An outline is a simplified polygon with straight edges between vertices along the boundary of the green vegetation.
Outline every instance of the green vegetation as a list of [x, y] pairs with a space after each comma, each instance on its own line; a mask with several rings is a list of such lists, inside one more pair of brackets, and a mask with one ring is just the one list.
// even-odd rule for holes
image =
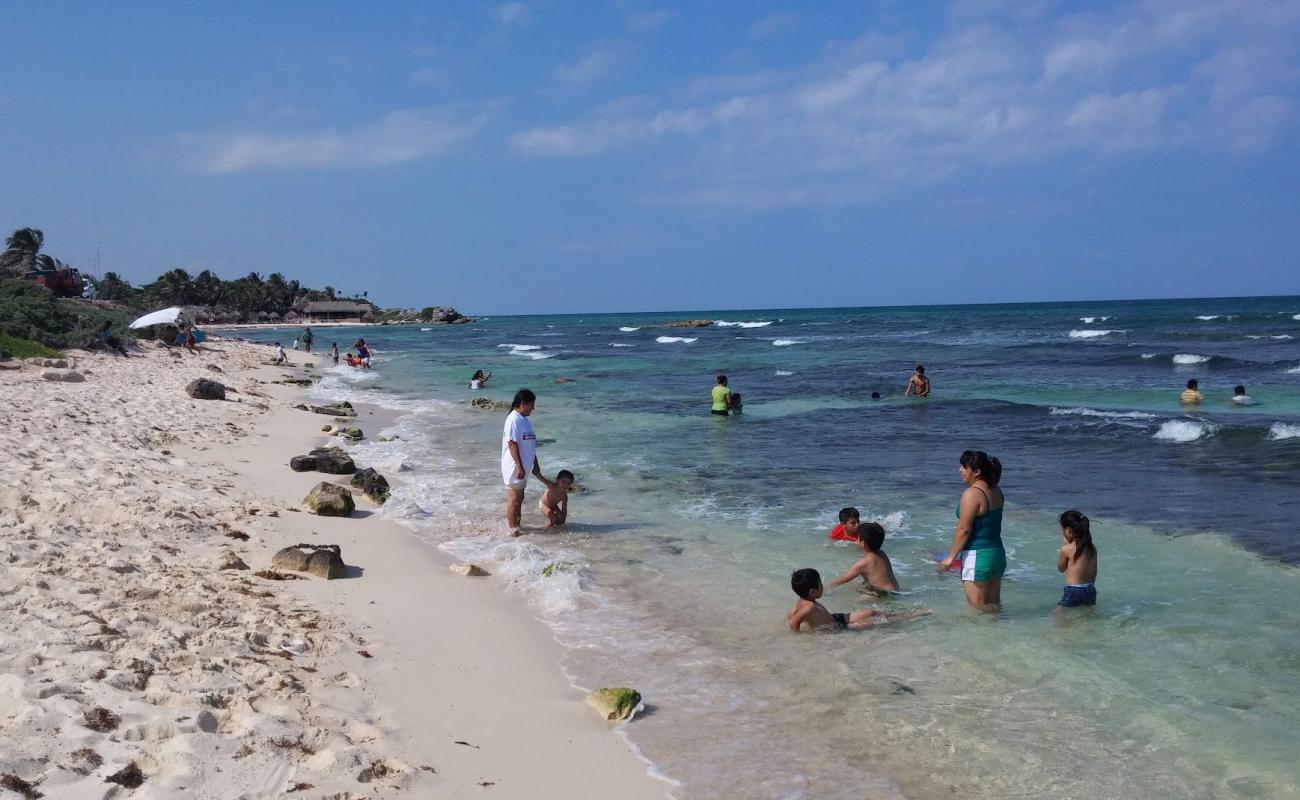
[[93, 340], [107, 320], [116, 335], [127, 335], [127, 327], [134, 313], [126, 309], [105, 308], [80, 300], [54, 297], [48, 290], [28, 281], [10, 278], [0, 280], [0, 332], [13, 338], [39, 343], [51, 348], [81, 347]]
[[56, 358], [62, 356], [59, 352], [34, 341], [16, 338], [5, 334], [0, 333], [0, 353], [17, 358]]

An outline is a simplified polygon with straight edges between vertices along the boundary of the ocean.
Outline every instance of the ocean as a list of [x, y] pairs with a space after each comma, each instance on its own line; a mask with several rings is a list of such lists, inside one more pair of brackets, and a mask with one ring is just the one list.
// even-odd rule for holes
[[[1296, 521], [1300, 516], [1300, 297], [922, 307], [485, 317], [471, 325], [316, 329], [318, 351], [364, 336], [376, 352], [373, 371], [334, 367], [314, 390], [319, 397], [371, 402], [407, 412], [387, 431], [401, 438], [380, 444], [377, 430], [352, 450], [396, 484], [383, 513], [457, 557], [481, 562], [527, 599], [566, 649], [563, 666], [577, 686], [636, 686], [648, 706], [625, 730], [631, 744], [686, 798], [1279, 798], [1300, 796], [1300, 589]], [[826, 539], [841, 506], [880, 522], [903, 593], [880, 602], [847, 585], [826, 592], [829, 610], [934, 608], [927, 619], [862, 632], [796, 636], [785, 631], [792, 569], [815, 566], [828, 581], [853, 562], [857, 548]], [[960, 491], [957, 458], [967, 448], [987, 450], [1002, 461], [1008, 567], [1001, 614], [966, 609], [959, 580], [932, 564], [951, 539]], [[532, 419], [545, 472], [571, 469], [579, 485], [566, 531], [507, 539], [498, 461], [504, 412], [470, 408], [474, 396], [506, 401], [522, 386], [539, 395]], [[1058, 614], [1057, 514], [1070, 507], [1089, 515], [1100, 556], [1097, 607]], [[745, 397], [742, 417], [711, 417], [708, 394], [719, 372]], [[934, 394], [924, 401], [901, 397], [916, 364], [925, 364]], [[1198, 378], [1205, 402], [1181, 408], [1177, 397], [1189, 378]], [[289, 342], [297, 329], [246, 332], [253, 340]], [[540, 527], [535, 484], [525, 504], [525, 526]], [[665, 321], [715, 319], [707, 329], [664, 328]], [[466, 388], [476, 368], [494, 372], [483, 391]], [[1257, 405], [1229, 403], [1235, 384], [1244, 384]]]

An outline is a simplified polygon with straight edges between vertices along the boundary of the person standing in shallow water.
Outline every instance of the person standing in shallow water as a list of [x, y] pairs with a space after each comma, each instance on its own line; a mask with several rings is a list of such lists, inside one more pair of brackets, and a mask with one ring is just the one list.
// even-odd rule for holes
[[716, 386], [712, 388], [711, 396], [712, 402], [711, 411], [712, 415], [727, 416], [731, 405], [731, 394], [728, 384], [728, 378], [724, 375], [717, 375]]
[[959, 461], [959, 473], [967, 487], [960, 498], [957, 514], [958, 519], [949, 553], [939, 564], [939, 570], [946, 572], [955, 563], [960, 563], [964, 591], [968, 604], [985, 611], [997, 611], [1000, 607], [1000, 588], [1007, 564], [1001, 533], [1004, 497], [998, 485], [1002, 471], [1001, 462], [982, 451], [963, 451]]
[[520, 389], [512, 401], [512, 409], [505, 422], [502, 441], [501, 468], [507, 496], [507, 520], [511, 536], [519, 536], [521, 532], [521, 514], [529, 471], [545, 483], [536, 454], [537, 440], [528, 418], [535, 408], [536, 396], [530, 389]]
[[914, 373], [909, 379], [908, 384], [905, 390], [905, 397], [914, 395], [917, 397], [928, 397], [930, 393], [930, 382], [925, 373], [925, 369], [923, 365], [918, 365]]

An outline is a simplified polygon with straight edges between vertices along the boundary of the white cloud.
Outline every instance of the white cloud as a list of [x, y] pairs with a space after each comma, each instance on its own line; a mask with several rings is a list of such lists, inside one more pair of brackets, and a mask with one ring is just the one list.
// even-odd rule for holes
[[531, 10], [528, 4], [523, 2], [510, 2], [497, 7], [494, 13], [496, 20], [504, 26], [518, 26], [526, 24], [531, 20]]
[[584, 157], [667, 144], [654, 158], [654, 178], [671, 185], [663, 194], [691, 203], [745, 206], [857, 202], [893, 187], [940, 181], [969, 168], [1029, 165], [1050, 157], [1117, 158], [1131, 152], [1172, 149], [1254, 153], [1275, 146], [1300, 127], [1300, 4], [1251, 3], [1246, 0], [1153, 0], [1054, 18], [1043, 15], [1044, 7], [984, 0], [963, 6], [949, 30], [928, 41], [906, 43], [872, 34], [827, 47], [811, 62], [780, 72], [701, 76], [657, 100], [608, 105], [581, 118], [518, 132], [509, 140], [513, 152], [526, 157]]
[[198, 171], [209, 174], [220, 174], [257, 169], [317, 169], [342, 166], [372, 166], [420, 160], [441, 155], [465, 141], [485, 123], [487, 115], [484, 111], [468, 113], [460, 109], [425, 109], [391, 112], [372, 123], [341, 129], [337, 128], [281, 133], [241, 132], [184, 135], [178, 141], [184, 159]]
[[614, 40], [593, 43], [581, 57], [571, 64], [563, 65], [554, 70], [553, 77], [556, 82], [565, 89], [574, 90], [610, 78], [625, 59], [623, 42]]

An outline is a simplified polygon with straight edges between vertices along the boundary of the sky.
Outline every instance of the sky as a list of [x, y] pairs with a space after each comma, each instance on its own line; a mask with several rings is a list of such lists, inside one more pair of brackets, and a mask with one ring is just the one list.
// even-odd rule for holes
[[22, 29], [0, 48], [1, 228], [41, 227], [49, 253], [93, 272], [96, 263], [140, 284], [175, 266], [235, 278], [254, 270], [368, 295], [383, 306], [449, 305], [478, 314], [765, 308], [1291, 294], [1300, 289], [1300, 3], [1239, 0], [865, 2], [516, 0], [512, 2], [0, 3], [5, 18]]

